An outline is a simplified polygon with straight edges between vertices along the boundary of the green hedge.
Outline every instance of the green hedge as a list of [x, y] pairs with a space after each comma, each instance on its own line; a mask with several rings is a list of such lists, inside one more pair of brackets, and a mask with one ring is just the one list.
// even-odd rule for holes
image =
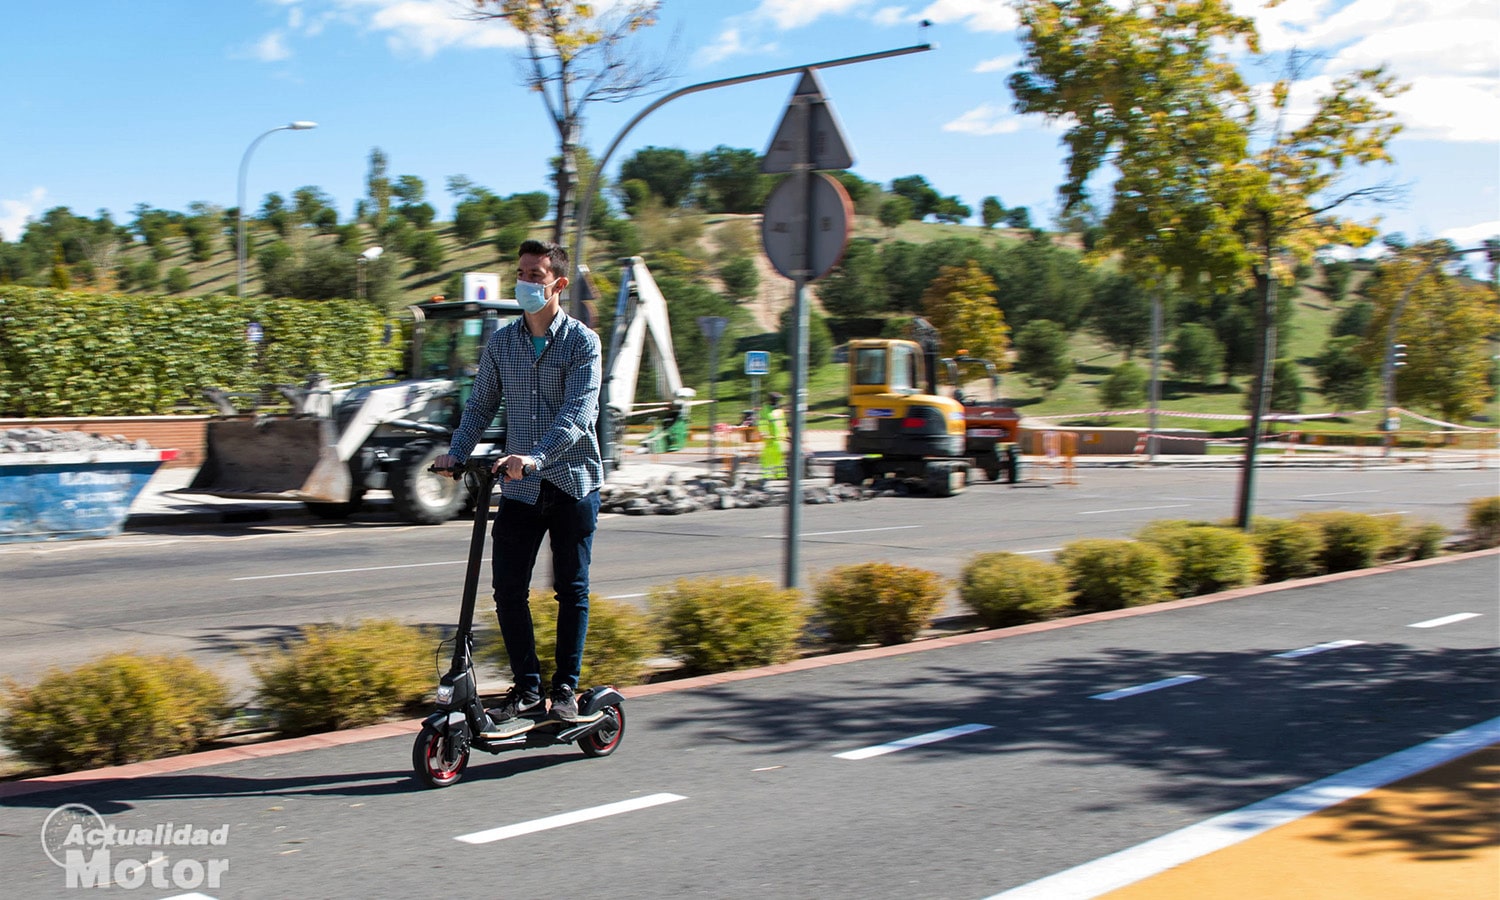
[[[181, 404], [201, 405], [200, 390], [213, 386], [236, 392], [259, 392], [267, 385], [298, 383], [311, 373], [322, 372], [339, 382], [379, 376], [399, 367], [403, 349], [400, 328], [387, 343], [385, 317], [370, 304], [339, 300], [319, 301], [211, 296], [192, 298], [71, 292], [13, 286], [0, 286], [0, 415], [19, 417], [145, 415], [168, 414]], [[260, 323], [265, 339], [256, 345], [246, 341], [247, 324]]]
[[112, 653], [70, 670], [52, 669], [32, 688], [8, 682], [4, 716], [0, 716], [0, 738], [24, 761], [58, 772], [123, 764], [193, 751], [213, 736], [228, 705], [229, 689], [222, 679], [183, 656]]

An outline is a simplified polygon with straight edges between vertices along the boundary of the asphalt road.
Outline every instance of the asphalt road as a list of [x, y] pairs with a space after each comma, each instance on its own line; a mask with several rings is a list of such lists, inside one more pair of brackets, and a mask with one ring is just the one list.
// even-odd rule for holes
[[[456, 613], [470, 524], [456, 521], [435, 527], [404, 526], [386, 512], [342, 522], [324, 523], [301, 516], [239, 526], [190, 524], [154, 526], [100, 541], [0, 545], [0, 676], [32, 681], [50, 666], [68, 667], [113, 649], [190, 653], [246, 688], [253, 651], [292, 634], [303, 623], [386, 617], [434, 625], [450, 624]], [[955, 498], [895, 497], [804, 508], [802, 553], [804, 588], [833, 566], [876, 560], [919, 566], [954, 577], [973, 554], [999, 549], [1046, 555], [1075, 538], [1125, 536], [1151, 520], [1166, 518], [1221, 520], [1232, 516], [1238, 484], [1237, 469], [1082, 470], [1077, 486], [1050, 484], [1040, 469], [1026, 486], [980, 483]], [[606, 517], [595, 543], [594, 593], [643, 603], [650, 589], [685, 577], [755, 575], [780, 583], [784, 564], [785, 508], [701, 512], [677, 517]], [[1404, 514], [1461, 530], [1467, 500], [1500, 490], [1489, 470], [1267, 470], [1260, 474], [1256, 513], [1279, 518], [1329, 508]], [[545, 552], [534, 584], [547, 585]], [[479, 622], [493, 624], [484, 602]], [[964, 612], [954, 599], [944, 613]]]
[[[475, 758], [462, 783], [440, 791], [419, 788], [409, 774], [409, 736], [8, 798], [0, 854], [9, 894], [39, 898], [77, 896], [37, 841], [45, 820], [62, 803], [85, 803], [117, 828], [153, 830], [164, 822], [224, 832], [221, 846], [168, 848], [163, 864], [113, 872], [126, 881], [161, 872], [163, 886], [130, 892], [139, 897], [326, 897], [454, 895], [525, 899], [556, 894], [623, 897], [982, 898], [1004, 891], [1500, 715], [1495, 615], [1497, 559], [1494, 555], [1201, 605], [628, 700], [628, 733], [615, 756], [593, 761], [564, 749]], [[214, 860], [228, 861], [218, 885], [170, 881], [208, 871]], [[117, 847], [112, 858], [150, 858], [146, 850]]]

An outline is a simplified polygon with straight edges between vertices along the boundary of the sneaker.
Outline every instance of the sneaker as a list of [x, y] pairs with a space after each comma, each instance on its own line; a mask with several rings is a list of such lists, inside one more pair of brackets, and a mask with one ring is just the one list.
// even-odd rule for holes
[[578, 710], [574, 689], [566, 685], [553, 685], [550, 694], [550, 705], [549, 718], [565, 722], [574, 722], [578, 720]]
[[538, 720], [545, 716], [545, 704], [537, 692], [524, 690], [516, 686], [512, 686], [501, 705], [486, 711], [492, 722], [499, 726], [509, 725], [518, 720]]

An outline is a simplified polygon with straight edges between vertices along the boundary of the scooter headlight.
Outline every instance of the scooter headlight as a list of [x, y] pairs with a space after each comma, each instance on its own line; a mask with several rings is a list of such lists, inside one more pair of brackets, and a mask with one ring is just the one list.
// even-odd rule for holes
[[452, 701], [454, 693], [454, 686], [450, 684], [444, 684], [438, 686], [436, 693], [436, 701], [442, 704], [446, 704]]

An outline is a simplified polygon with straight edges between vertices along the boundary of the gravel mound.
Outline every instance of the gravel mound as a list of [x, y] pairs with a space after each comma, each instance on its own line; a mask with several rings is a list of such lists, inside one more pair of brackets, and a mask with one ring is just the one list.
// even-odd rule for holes
[[6, 429], [0, 441], [0, 453], [57, 452], [91, 452], [117, 450], [141, 450], [152, 449], [151, 444], [143, 439], [132, 440], [121, 435], [107, 436], [76, 431], [63, 431], [41, 428]]

